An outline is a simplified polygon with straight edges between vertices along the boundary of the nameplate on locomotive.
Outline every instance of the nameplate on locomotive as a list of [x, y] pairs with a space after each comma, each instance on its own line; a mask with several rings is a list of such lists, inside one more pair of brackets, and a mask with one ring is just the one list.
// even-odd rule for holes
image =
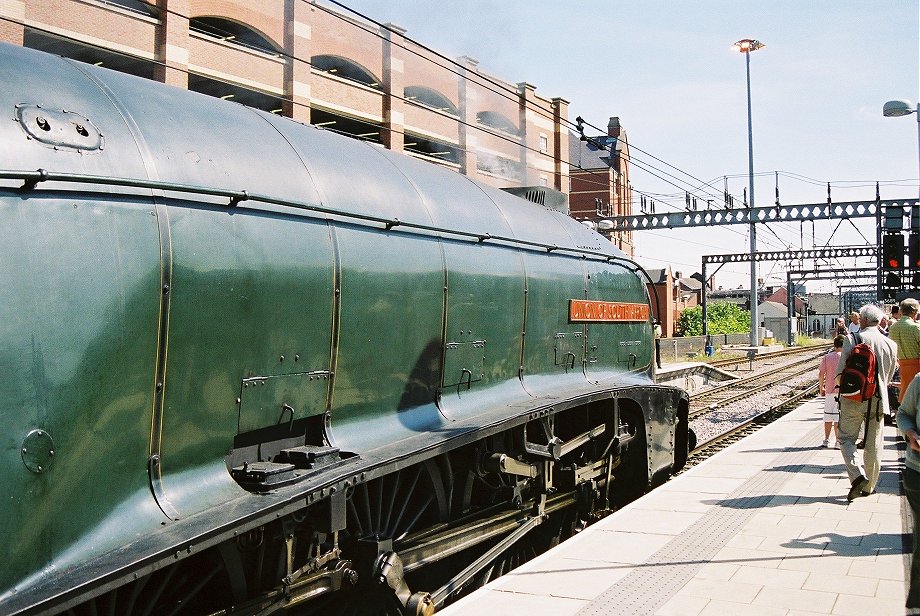
[[569, 322], [635, 322], [648, 321], [650, 315], [649, 308], [647, 304], [571, 299], [569, 306]]

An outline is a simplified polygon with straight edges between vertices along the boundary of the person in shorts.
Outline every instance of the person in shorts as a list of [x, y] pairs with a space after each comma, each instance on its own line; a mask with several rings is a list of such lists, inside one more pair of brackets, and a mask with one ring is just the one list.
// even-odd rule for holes
[[824, 408], [823, 412], [824, 426], [824, 439], [822, 444], [825, 448], [829, 447], [829, 439], [832, 428], [835, 434], [835, 448], [839, 437], [839, 421], [840, 413], [836, 394], [838, 387], [835, 381], [835, 377], [845, 337], [839, 334], [833, 341], [833, 349], [826, 354], [822, 359], [819, 366], [819, 394], [824, 397]]

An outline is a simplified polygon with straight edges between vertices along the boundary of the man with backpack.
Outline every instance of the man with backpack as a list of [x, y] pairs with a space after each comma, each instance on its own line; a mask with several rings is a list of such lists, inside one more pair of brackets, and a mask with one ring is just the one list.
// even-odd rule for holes
[[[857, 333], [850, 333], [844, 343], [837, 369], [840, 409], [839, 432], [839, 445], [851, 485], [847, 497], [848, 501], [873, 493], [879, 477], [883, 418], [889, 413], [888, 384], [896, 370], [897, 346], [879, 330], [879, 324], [884, 316], [883, 310], [874, 305], [869, 304], [862, 307], [858, 313], [861, 330]], [[856, 444], [865, 420], [866, 424], [863, 460], [859, 462]]]

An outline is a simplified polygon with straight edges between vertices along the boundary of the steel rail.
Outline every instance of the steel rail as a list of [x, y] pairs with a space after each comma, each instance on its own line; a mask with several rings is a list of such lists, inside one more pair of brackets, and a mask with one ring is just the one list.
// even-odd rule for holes
[[731, 439], [737, 440], [739, 436], [748, 434], [770, 423], [783, 415], [782, 410], [806, 398], [814, 396], [818, 390], [818, 383], [816, 379], [815, 381], [799, 388], [799, 391], [766, 410], [751, 417], [723, 433], [698, 445], [689, 452], [687, 463], [681, 472], [700, 462], [708, 456], [725, 446], [721, 444]]
[[[767, 381], [772, 384], [776, 379], [778, 371], [786, 371], [813, 362], [823, 354], [815, 355], [777, 367], [773, 370], [731, 380], [694, 393], [690, 395], [691, 404], [698, 404], [705, 399], [745, 385], [753, 384], [759, 381]], [[723, 404], [742, 395], [747, 395], [751, 391], [746, 391], [736, 396], [730, 396], [718, 404]], [[810, 366], [805, 369], [794, 373], [790, 376], [796, 376], [814, 368]], [[702, 410], [703, 413], [714, 405], [710, 405]], [[700, 413], [691, 411], [691, 417]]]
[[[729, 396], [707, 406], [690, 411], [689, 419], [695, 419], [726, 406], [741, 399], [746, 398], [758, 391], [764, 391], [779, 383], [773, 382], [763, 387], [752, 390], [746, 390]], [[795, 377], [814, 371], [813, 367], [808, 366], [787, 374], [784, 370], [780, 372], [782, 378], [786, 379]], [[777, 373], [771, 373], [769, 376], [776, 380]]]
[[[781, 350], [758, 354], [752, 357], [755, 362], [788, 355], [794, 355], [803, 353], [813, 349], [822, 349], [826, 350], [832, 347], [832, 342], [827, 342], [804, 347], [792, 347]], [[751, 361], [747, 355], [723, 359], [715, 360], [706, 363], [711, 366], [716, 367], [726, 366], [738, 364], [744, 361]]]

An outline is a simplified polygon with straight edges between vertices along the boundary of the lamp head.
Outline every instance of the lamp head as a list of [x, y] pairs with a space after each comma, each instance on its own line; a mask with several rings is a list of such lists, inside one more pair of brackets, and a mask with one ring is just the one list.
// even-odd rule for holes
[[907, 115], [916, 111], [908, 101], [902, 100], [892, 100], [883, 104], [883, 117], [899, 117]]
[[613, 221], [606, 219], [601, 220], [597, 221], [597, 230], [607, 231], [611, 230], [615, 227]]
[[733, 44], [732, 49], [739, 51], [742, 53], [749, 53], [758, 50], [766, 46], [762, 42], [752, 39], [742, 39]]

